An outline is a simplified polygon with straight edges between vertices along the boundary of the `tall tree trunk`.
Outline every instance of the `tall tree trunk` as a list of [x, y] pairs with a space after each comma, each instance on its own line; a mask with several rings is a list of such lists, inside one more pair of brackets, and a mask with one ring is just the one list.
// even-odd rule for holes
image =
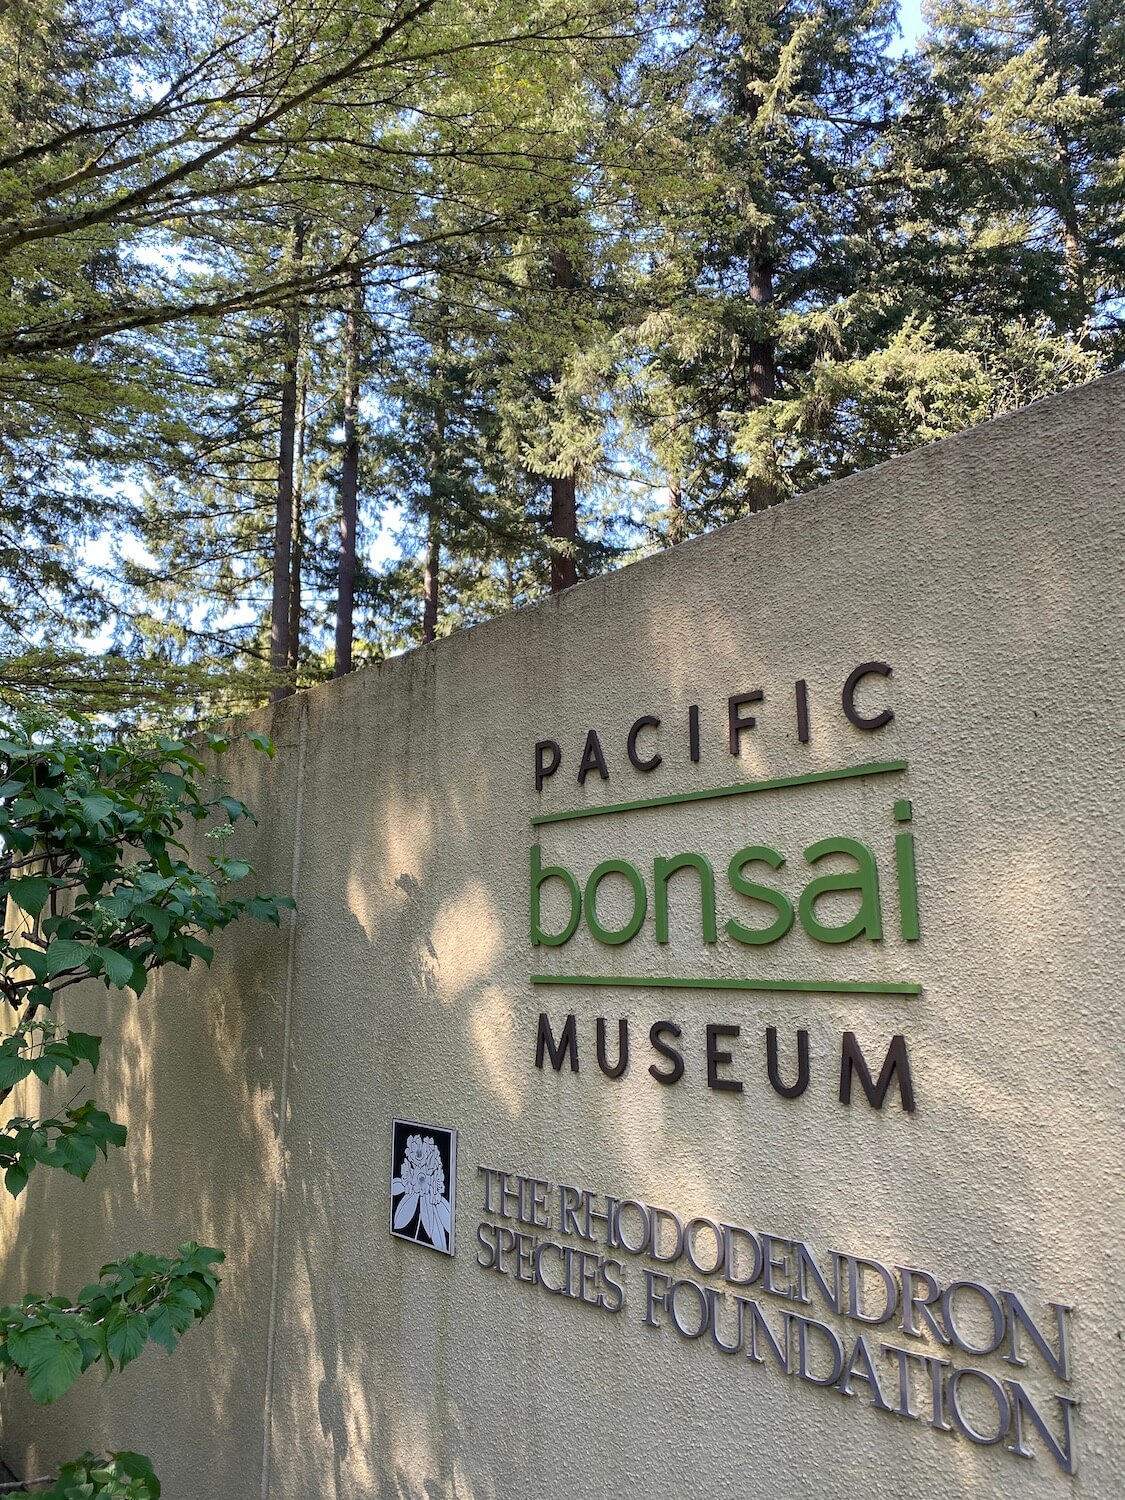
[[335, 644], [334, 677], [344, 676], [353, 670], [354, 606], [357, 548], [359, 443], [358, 428], [359, 380], [359, 326], [363, 296], [361, 274], [357, 269], [351, 274], [348, 306], [345, 323], [344, 434], [340, 489], [341, 513], [338, 561], [338, 578]]
[[448, 309], [444, 303], [439, 303], [435, 354], [430, 367], [431, 386], [436, 398], [433, 426], [431, 430], [427, 462], [428, 480], [426, 555], [424, 567], [422, 643], [431, 643], [436, 637], [440, 597], [440, 565], [442, 506], [442, 490], [441, 481], [446, 463], [447, 391]]
[[293, 498], [293, 517], [287, 666], [291, 683], [296, 684], [300, 649], [302, 598], [302, 574], [305, 546], [305, 535], [303, 519], [303, 486], [306, 439], [307, 384], [303, 375], [299, 383], [297, 409], [297, 428]]
[[684, 530], [684, 503], [682, 489], [678, 477], [672, 477], [669, 481], [668, 526], [668, 540], [670, 545], [675, 545], [683, 540]]
[[[275, 680], [271, 692], [271, 701], [277, 701], [291, 694], [295, 688], [288, 675], [290, 656], [290, 606], [296, 436], [300, 350], [300, 313], [296, 304], [290, 304], [284, 312], [282, 376], [277, 494], [272, 565], [272, 587], [270, 633], [270, 664]], [[293, 230], [291, 259], [296, 265], [303, 255], [304, 227], [299, 221]]]
[[[551, 549], [551, 593], [557, 593], [576, 584], [578, 580], [576, 554], [578, 539], [576, 477], [573, 472], [567, 475], [549, 477], [550, 501], [549, 533], [551, 540], [565, 544], [566, 551]], [[555, 245], [549, 253], [552, 284], [557, 291], [570, 292], [576, 287], [576, 274], [574, 265], [565, 249]]]
[[[774, 300], [774, 264], [767, 232], [758, 232], [751, 235], [747, 249], [747, 277], [748, 299], [754, 310], [755, 328], [747, 349], [746, 411], [752, 411], [774, 396], [777, 386], [776, 347], [767, 312]], [[748, 122], [755, 122], [761, 109], [762, 95], [752, 64], [746, 64], [738, 86], [736, 109]], [[746, 503], [749, 513], [761, 511], [783, 498], [774, 485], [760, 478], [748, 482]], [[748, 211], [755, 206], [751, 195], [747, 204]]]
[[[774, 340], [769, 332], [752, 339], [749, 346], [749, 367], [747, 387], [747, 409], [751, 411], [774, 396], [777, 384]], [[773, 265], [768, 256], [768, 248], [763, 237], [757, 244], [749, 264], [749, 299], [756, 308], [767, 309], [773, 300]], [[771, 482], [759, 478], [750, 480], [747, 490], [747, 509], [751, 514], [759, 512], [780, 501], [783, 497]]]
[[428, 514], [427, 527], [427, 543], [423, 585], [423, 622], [422, 637], [423, 643], [431, 643], [435, 639], [439, 608], [440, 574], [440, 522], [436, 506], [431, 504]]
[[551, 550], [551, 593], [557, 593], [576, 584], [578, 580], [576, 559], [573, 549], [577, 543], [577, 505], [575, 476], [571, 475], [550, 478], [551, 509], [549, 526], [551, 539], [566, 542], [570, 549], [566, 552]]
[[1064, 132], [1056, 129], [1056, 160], [1060, 171], [1056, 207], [1061, 225], [1065, 267], [1067, 300], [1069, 305], [1069, 328], [1072, 333], [1078, 333], [1083, 327], [1090, 314], [1080, 220], [1075, 195], [1075, 180], [1070, 141]]
[[[752, 410], [775, 394], [777, 381], [774, 342], [770, 334], [751, 340], [749, 351], [749, 379], [747, 392], [748, 408]], [[763, 241], [756, 249], [749, 267], [749, 299], [756, 308], [767, 309], [773, 301], [773, 266]]]

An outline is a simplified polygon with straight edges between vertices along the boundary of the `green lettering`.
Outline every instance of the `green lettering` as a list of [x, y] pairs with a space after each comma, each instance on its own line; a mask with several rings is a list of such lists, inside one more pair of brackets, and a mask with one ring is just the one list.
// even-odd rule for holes
[[700, 854], [686, 852], [669, 858], [657, 856], [654, 861], [655, 911], [655, 930], [657, 943], [667, 944], [669, 940], [668, 882], [672, 874], [686, 868], [696, 869], [700, 877], [701, 911], [704, 942], [717, 943], [716, 898], [714, 872], [708, 860]]
[[914, 842], [912, 834], [904, 833], [895, 836], [895, 855], [902, 937], [907, 941], [918, 941], [920, 936]]
[[[600, 942], [614, 946], [629, 942], [641, 928], [647, 913], [647, 892], [642, 878], [637, 869], [626, 861], [610, 859], [601, 863], [591, 872], [585, 887], [585, 908], [587, 925], [592, 935]], [[602, 926], [597, 916], [597, 892], [602, 880], [611, 873], [624, 876], [632, 888], [634, 905], [631, 917], [621, 929], [609, 929]]]
[[[582, 897], [577, 880], [570, 871], [560, 866], [541, 866], [541, 847], [537, 844], [531, 847], [530, 866], [531, 879], [530, 918], [531, 940], [534, 946], [561, 946], [571, 938], [576, 930], [582, 913]], [[566, 887], [570, 898], [570, 916], [563, 930], [557, 934], [550, 934], [543, 931], [540, 925], [540, 891], [543, 884], [553, 878], [561, 880]]]
[[[882, 928], [877, 865], [872, 851], [860, 841], [844, 837], [822, 839], [804, 850], [804, 858], [812, 866], [829, 855], [842, 854], [856, 860], [857, 870], [817, 877], [808, 883], [799, 898], [799, 914], [801, 926], [810, 937], [819, 942], [837, 944], [848, 942], [864, 933], [872, 941], [882, 940]], [[860, 905], [854, 916], [840, 926], [828, 926], [818, 921], [814, 905], [820, 897], [830, 893], [853, 890], [860, 892]]]
[[726, 921], [725, 930], [735, 940], [745, 945], [762, 945], [772, 943], [785, 936], [792, 926], [794, 919], [793, 905], [783, 893], [749, 880], [743, 873], [745, 866], [754, 862], [763, 862], [776, 871], [785, 863], [784, 856], [769, 846], [755, 846], [742, 847], [732, 858], [728, 868], [728, 879], [732, 889], [749, 898], [769, 906], [777, 913], [776, 918], [765, 928], [750, 928], [734, 919]]

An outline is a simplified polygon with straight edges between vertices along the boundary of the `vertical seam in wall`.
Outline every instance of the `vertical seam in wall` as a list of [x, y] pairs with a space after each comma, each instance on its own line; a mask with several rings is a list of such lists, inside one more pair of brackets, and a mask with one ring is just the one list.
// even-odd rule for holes
[[[268, 1500], [271, 1484], [273, 1395], [280, 1258], [280, 1233], [286, 1177], [286, 1139], [292, 1006], [294, 983], [297, 927], [300, 913], [296, 910], [289, 914], [278, 1111], [277, 1150], [273, 1201], [270, 1297], [268, 1318], [263, 1416], [263, 1434], [261, 1500]], [[307, 744], [308, 697], [304, 694], [299, 702], [298, 747], [291, 885], [291, 893], [296, 900], [299, 885], [302, 845], [303, 802]]]

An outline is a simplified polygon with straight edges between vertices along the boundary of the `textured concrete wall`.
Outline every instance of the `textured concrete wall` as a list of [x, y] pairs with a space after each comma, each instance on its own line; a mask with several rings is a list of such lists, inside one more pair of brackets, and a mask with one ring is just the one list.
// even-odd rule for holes
[[[85, 1184], [37, 1179], [6, 1217], [5, 1292], [81, 1285], [104, 1257], [197, 1235], [231, 1255], [219, 1308], [170, 1361], [154, 1350], [107, 1386], [89, 1378], [46, 1413], [5, 1389], [3, 1454], [30, 1473], [85, 1445], [139, 1446], [156, 1459], [170, 1497], [573, 1499], [621, 1494], [774, 1497], [1098, 1497], [1125, 1494], [1125, 1384], [1119, 1292], [1125, 1212], [1120, 1099], [1125, 1012], [1118, 954], [1122, 898], [1122, 560], [1125, 380], [1116, 377], [1021, 413], [277, 708], [277, 762], [240, 752], [227, 775], [262, 818], [246, 845], [267, 889], [296, 889], [301, 914], [291, 928], [230, 933], [211, 973], [163, 979], [140, 1000], [69, 998], [66, 1018], [107, 1035], [101, 1100], [131, 1124], [131, 1146]], [[1032, 1429], [1029, 1461], [872, 1407], [868, 1384], [844, 1396], [644, 1319], [644, 1260], [623, 1255], [626, 1306], [614, 1315], [478, 1264], [483, 1163], [695, 1214], [1018, 1293], [1049, 1329], [1048, 1302], [1072, 1303], [1073, 1379], [1064, 1384], [1029, 1350], [1027, 1370], [908, 1339], [892, 1321], [872, 1337], [1077, 1398], [1078, 1475], [1066, 1476]], [[837, 833], [867, 841], [880, 859], [885, 938], [827, 947], [796, 928], [771, 948], [705, 947], [675, 885], [670, 938], [605, 947], [581, 930], [565, 948], [532, 949], [528, 933], [529, 819], [543, 813], [900, 758], [907, 771], [540, 827], [544, 858], [586, 874], [608, 856], [651, 870], [653, 855], [703, 851], [720, 873], [739, 845], [770, 844], [789, 857], [774, 883], [798, 895], [806, 845]], [[461, 1169], [454, 1259], [392, 1239], [387, 1226], [392, 1116], [457, 1127]], [[532, 987], [534, 972], [919, 982], [920, 996]], [[895, 1033], [907, 1038], [917, 1110], [838, 1100], [841, 1036], [851, 1030], [876, 1068]], [[894, 887], [892, 805], [913, 802], [922, 939], [903, 942]], [[539, 1012], [578, 1016], [580, 1072], [533, 1066]], [[785, 1100], [767, 1082], [765, 1027], [777, 1026], [786, 1076], [795, 1068], [797, 1029], [808, 1030], [812, 1081], [803, 1097]], [[865, 733], [841, 714], [839, 688], [855, 664], [876, 658], [894, 670], [861, 686], [860, 708], [894, 707], [893, 723]], [[686, 1075], [672, 1088], [652, 1080], [648, 1027], [663, 1017], [681, 1026]], [[631, 1066], [613, 1081], [595, 1065], [594, 1017], [631, 1020]], [[707, 1087], [706, 1023], [740, 1026], [729, 1068], [742, 1093]], [[642, 774], [625, 759], [627, 728], [643, 713], [662, 716], [662, 766]], [[765, 695], [737, 760], [727, 750], [726, 698], [760, 688]], [[563, 768], [535, 794], [531, 746], [549, 736], [563, 745]], [[587, 729], [602, 733], [611, 778], [574, 779]], [[795, 680], [810, 688], [810, 741], [797, 738]], [[986, 1386], [967, 1382], [963, 1410], [987, 1426]], [[700, 761], [688, 759], [687, 709], [701, 706]], [[771, 1317], [817, 1310], [761, 1295]], [[829, 1315], [823, 1320], [852, 1342], [863, 1326]], [[609, 881], [601, 918], [625, 921]]]

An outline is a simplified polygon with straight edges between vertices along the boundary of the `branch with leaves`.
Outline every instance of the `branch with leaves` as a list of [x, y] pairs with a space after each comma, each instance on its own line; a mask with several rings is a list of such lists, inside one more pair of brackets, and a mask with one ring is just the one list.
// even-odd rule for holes
[[161, 1487], [149, 1460], [141, 1455], [126, 1450], [99, 1457], [88, 1452], [79, 1459], [63, 1465], [57, 1478], [53, 1483], [50, 1478], [28, 1481], [34, 1483], [51, 1483], [49, 1490], [35, 1490], [34, 1495], [22, 1488], [11, 1491], [0, 1485], [0, 1492], [7, 1492], [7, 1500], [75, 1500], [76, 1496], [84, 1500], [159, 1500]]
[[[74, 1107], [75, 1094], [64, 1107], [59, 1118], [12, 1118], [0, 1130], [0, 1166], [4, 1171], [4, 1185], [11, 1196], [19, 1196], [36, 1165], [55, 1166], [85, 1181], [99, 1154], [106, 1158], [109, 1146], [123, 1147], [127, 1136], [126, 1127], [115, 1122], [90, 1099]], [[32, 1075], [45, 1085], [58, 1073], [69, 1076], [80, 1063], [88, 1063], [95, 1071], [99, 1063], [101, 1037], [77, 1031], [66, 1031], [48, 1020], [39, 1017], [18, 1023], [11, 1034], [0, 1040], [0, 1097], [5, 1097], [21, 1082]]]
[[[219, 836], [252, 813], [237, 799], [200, 785], [206, 769], [193, 748], [161, 735], [151, 747], [133, 748], [87, 741], [44, 740], [37, 721], [0, 726], [0, 835], [4, 851], [0, 871], [0, 899], [8, 898], [24, 917], [0, 936], [0, 995], [25, 1023], [64, 989], [92, 978], [114, 988], [144, 992], [149, 972], [168, 963], [187, 968], [196, 957], [210, 963], [214, 949], [202, 940], [245, 914], [276, 923], [289, 898], [232, 896], [228, 888], [253, 873], [246, 861], [211, 854], [204, 869], [191, 868], [177, 835], [189, 821], [200, 822], [219, 814], [224, 824], [211, 832]], [[207, 734], [206, 747], [218, 754], [230, 747], [230, 735]], [[263, 736], [249, 735], [250, 742], [273, 753]]]
[[18, 1304], [0, 1308], [0, 1370], [5, 1376], [14, 1369], [27, 1377], [29, 1393], [41, 1404], [51, 1404], [66, 1392], [82, 1372], [101, 1362], [109, 1373], [129, 1365], [151, 1340], [172, 1353], [180, 1336], [212, 1310], [220, 1281], [213, 1268], [224, 1260], [222, 1251], [190, 1242], [180, 1246], [174, 1258], [138, 1253], [101, 1267], [99, 1281], [84, 1287], [74, 1299], [28, 1295]]
[[[196, 746], [161, 735], [148, 743], [120, 744], [63, 734], [39, 718], [0, 721], [0, 900], [8, 916], [0, 933], [0, 998], [14, 1017], [0, 1040], [0, 1103], [33, 1079], [44, 1088], [102, 1061], [102, 1037], [62, 1025], [50, 1012], [60, 992], [91, 982], [141, 995], [152, 972], [170, 964], [185, 968], [214, 956], [207, 938], [246, 915], [277, 925], [291, 897], [233, 894], [231, 888], [253, 874], [250, 863], [219, 851], [195, 866], [179, 836], [189, 823], [213, 822], [207, 836], [222, 843], [252, 813], [209, 772], [200, 753], [224, 754], [234, 736], [211, 732]], [[178, 1339], [214, 1307], [222, 1251], [188, 1242], [172, 1258], [140, 1253], [103, 1265], [98, 1280], [73, 1297], [30, 1295], [0, 1310], [0, 1377], [23, 1375], [33, 1399], [45, 1405], [59, 1399], [84, 1371], [100, 1363], [108, 1373], [125, 1368], [152, 1341], [171, 1353]], [[7, 1192], [20, 1195], [37, 1166], [51, 1166], [84, 1180], [100, 1155], [126, 1144], [126, 1129], [89, 1099], [77, 1104], [81, 1089], [50, 1115], [17, 1115], [0, 1128], [0, 1163]], [[63, 1468], [46, 1495], [58, 1500], [155, 1500], [161, 1489], [147, 1458], [120, 1451], [103, 1458], [88, 1453]], [[265, 737], [251, 733], [244, 738], [271, 756], [275, 749]]]

